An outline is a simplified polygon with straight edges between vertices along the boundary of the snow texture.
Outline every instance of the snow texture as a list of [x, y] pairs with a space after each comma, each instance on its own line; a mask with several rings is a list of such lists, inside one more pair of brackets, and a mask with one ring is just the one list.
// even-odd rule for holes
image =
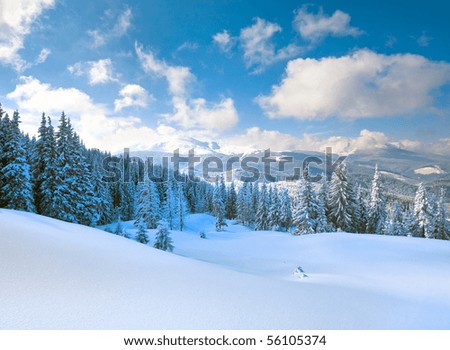
[[[0, 209], [0, 329], [450, 329], [450, 242], [417, 238], [350, 234], [341, 232], [299, 236], [274, 231], [254, 232], [229, 220], [224, 232], [216, 232], [214, 216], [202, 214], [187, 216], [184, 231], [171, 231], [175, 247], [174, 254], [151, 248], [156, 230], [149, 230], [150, 243], [146, 245], [101, 230], [64, 222], [29, 213]], [[299, 279], [292, 272], [301, 265], [309, 278]], [[132, 222], [123, 222], [124, 229], [133, 236], [136, 231]], [[199, 238], [199, 231], [204, 231], [208, 239]]]

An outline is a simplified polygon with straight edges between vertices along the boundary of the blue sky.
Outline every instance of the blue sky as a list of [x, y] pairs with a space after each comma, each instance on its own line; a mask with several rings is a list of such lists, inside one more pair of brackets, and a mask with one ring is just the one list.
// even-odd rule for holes
[[320, 150], [328, 145], [342, 152], [391, 144], [406, 149], [445, 153], [450, 145], [450, 52], [448, 15], [450, 6], [446, 1], [323, 1], [313, 2], [291, 1], [189, 1], [185, 0], [117, 1], [0, 0], [0, 101], [8, 112], [18, 108], [22, 115], [24, 131], [35, 133], [42, 111], [57, 119], [62, 109], [68, 114], [87, 145], [115, 151], [127, 146], [133, 149], [148, 149], [160, 142], [190, 136], [203, 140], [217, 140], [227, 151], [246, 151], [259, 148]]

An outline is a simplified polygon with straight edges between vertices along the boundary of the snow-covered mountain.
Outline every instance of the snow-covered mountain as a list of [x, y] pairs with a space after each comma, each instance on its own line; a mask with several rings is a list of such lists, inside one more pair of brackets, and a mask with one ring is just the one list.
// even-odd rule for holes
[[[446, 272], [450, 270], [450, 241], [339, 233], [294, 236], [278, 232], [256, 232], [230, 222], [226, 232], [215, 232], [215, 219], [202, 213], [187, 217], [185, 232], [172, 232], [175, 248], [173, 255], [100, 230], [63, 222], [33, 214], [0, 209], [0, 329], [388, 329], [450, 329], [450, 282]], [[293, 273], [301, 266], [307, 277], [300, 279]], [[131, 223], [124, 223], [125, 228], [131, 236], [135, 231]], [[200, 229], [206, 233], [206, 240], [199, 237]]]
[[[375, 166], [378, 165], [382, 175], [382, 179], [387, 190], [394, 194], [412, 197], [419, 183], [424, 182], [428, 188], [434, 188], [436, 193], [440, 187], [447, 188], [446, 195], [450, 201], [450, 159], [441, 155], [415, 152], [403, 149], [391, 144], [386, 144], [385, 147], [376, 147], [372, 149], [353, 149], [351, 153], [347, 155], [348, 170], [358, 183], [368, 187], [372, 178]], [[237, 156], [241, 159], [245, 157], [255, 157], [262, 160], [264, 156], [264, 150], [255, 150], [249, 153], [230, 154], [223, 151], [218, 142], [212, 141], [200, 141], [191, 137], [177, 137], [160, 142], [147, 151], [130, 152], [132, 156], [137, 156], [143, 159], [150, 156], [158, 157], [165, 156], [171, 157], [174, 150], [179, 149], [181, 156], [187, 156], [190, 149], [194, 149], [195, 154], [203, 160], [209, 156], [219, 157], [225, 165], [228, 159]], [[310, 163], [310, 173], [314, 175], [324, 173], [325, 153], [313, 151], [300, 151], [271, 152], [272, 158], [278, 163], [271, 163], [271, 175], [278, 179], [285, 179], [294, 175], [294, 168], [302, 169], [304, 160], [308, 157], [316, 157], [324, 161], [321, 165]], [[239, 178], [243, 172], [235, 163], [233, 173], [235, 178]], [[202, 175], [203, 168], [201, 163], [197, 163], [195, 171], [198, 176]], [[290, 163], [285, 163], [283, 170], [279, 168], [280, 161], [288, 158], [294, 160]], [[251, 166], [256, 167], [262, 173], [264, 169], [264, 165], [261, 160], [258, 164], [252, 163]], [[180, 171], [187, 171], [187, 163], [181, 163]], [[335, 153], [334, 158], [339, 155]]]

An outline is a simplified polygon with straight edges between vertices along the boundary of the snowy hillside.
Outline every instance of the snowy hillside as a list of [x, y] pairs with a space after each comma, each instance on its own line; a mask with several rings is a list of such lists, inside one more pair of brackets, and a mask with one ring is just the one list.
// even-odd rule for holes
[[[450, 329], [450, 242], [446, 241], [372, 235], [354, 235], [343, 233], [318, 234], [298, 237], [278, 232], [254, 232], [230, 222], [225, 232], [214, 232], [214, 218], [198, 213], [187, 217], [187, 231], [172, 233], [175, 247], [173, 255], [100, 230], [62, 222], [33, 214], [0, 209], [0, 329], [7, 329], [223, 329], [405, 329]], [[300, 265], [308, 277], [299, 279], [291, 273]], [[129, 222], [123, 225], [132, 234], [134, 229]], [[198, 237], [202, 229], [206, 234], [206, 240]]]

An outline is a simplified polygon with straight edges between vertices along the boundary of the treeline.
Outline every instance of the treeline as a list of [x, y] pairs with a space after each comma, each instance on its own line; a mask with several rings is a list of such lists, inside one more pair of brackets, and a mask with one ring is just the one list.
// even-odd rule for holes
[[27, 211], [70, 222], [93, 226], [108, 224], [115, 222], [134, 220], [144, 242], [144, 230], [157, 228], [162, 221], [167, 229], [184, 230], [186, 213], [212, 213], [216, 218], [216, 230], [223, 230], [227, 223], [226, 219], [236, 221], [257, 230], [279, 230], [299, 235], [340, 230], [355, 233], [372, 233], [392, 235], [409, 235], [428, 238], [449, 239], [449, 229], [445, 211], [444, 190], [437, 197], [428, 195], [424, 186], [419, 185], [413, 204], [390, 199], [381, 185], [380, 174], [376, 168], [369, 192], [356, 185], [347, 177], [345, 162], [334, 172], [331, 181], [318, 184], [302, 180], [289, 190], [284, 183], [262, 183], [232, 182], [226, 185], [223, 178], [218, 176], [214, 184], [197, 179], [193, 181], [186, 176], [156, 165], [152, 170], [158, 180], [149, 181], [148, 167], [121, 157], [117, 157], [127, 175], [127, 181], [105, 182], [101, 161], [112, 155], [95, 149], [87, 149], [73, 128], [70, 119], [62, 112], [55, 130], [50, 118], [43, 115], [36, 139], [31, 138], [20, 131], [20, 116], [16, 110], [11, 119], [0, 107], [0, 207]]

